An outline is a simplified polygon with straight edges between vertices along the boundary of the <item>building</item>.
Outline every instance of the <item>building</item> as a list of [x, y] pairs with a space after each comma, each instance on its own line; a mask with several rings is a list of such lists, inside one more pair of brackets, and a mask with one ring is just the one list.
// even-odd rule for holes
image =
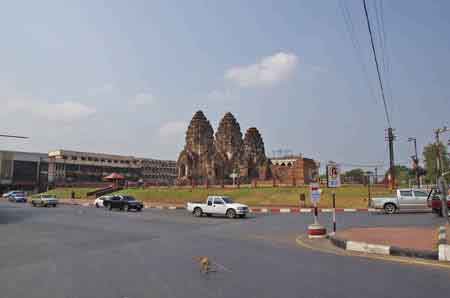
[[210, 123], [201, 110], [197, 111], [194, 115], [186, 131], [185, 144], [184, 149], [180, 152], [177, 163], [178, 175], [177, 183], [181, 185], [194, 183], [197, 184], [232, 184], [232, 174], [240, 176], [240, 182], [247, 183], [256, 180], [264, 180], [270, 177], [269, 168], [269, 160], [266, 158], [263, 140], [257, 128], [253, 127], [248, 129], [243, 137], [239, 123], [231, 113], [226, 113], [220, 122], [217, 131], [214, 136], [214, 131]]
[[48, 182], [53, 185], [78, 184], [91, 184], [102, 183], [104, 177], [112, 173], [117, 173], [121, 174], [129, 181], [141, 181], [148, 184], [163, 185], [169, 185], [173, 184], [176, 177], [176, 165], [175, 161], [150, 159], [131, 156], [116, 155], [99, 153], [82, 152], [66, 150], [57, 150], [48, 153], [49, 166], [48, 169]]
[[319, 170], [318, 163], [313, 160], [314, 159], [304, 158], [300, 155], [295, 156], [290, 156], [271, 158], [271, 172], [274, 178], [277, 182], [281, 184], [296, 185], [303, 185], [308, 184], [312, 182], [317, 181]]
[[33, 190], [44, 190], [47, 188], [48, 160], [48, 155], [41, 153], [22, 152], [12, 151], [0, 151], [0, 192], [4, 192], [12, 189]]
[[176, 161], [167, 160], [145, 159], [140, 159], [141, 165], [141, 174], [143, 179], [145, 183], [153, 185], [172, 185], [176, 182], [177, 174]]

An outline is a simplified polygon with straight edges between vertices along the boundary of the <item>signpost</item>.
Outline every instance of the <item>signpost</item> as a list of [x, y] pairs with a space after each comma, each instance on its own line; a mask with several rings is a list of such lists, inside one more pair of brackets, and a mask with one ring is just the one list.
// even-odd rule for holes
[[321, 225], [320, 224], [318, 220], [318, 209], [317, 205], [319, 202], [321, 198], [321, 191], [318, 183], [311, 183], [310, 186], [310, 199], [313, 204], [314, 208], [314, 220], [313, 224], [309, 225], [308, 228], [308, 237], [311, 238], [322, 238], [326, 237], [326, 228]]
[[340, 175], [340, 168], [336, 163], [330, 162], [327, 166], [327, 184], [329, 188], [336, 188], [341, 186]]
[[333, 212], [333, 233], [336, 233], [336, 194], [334, 188], [337, 188], [341, 186], [340, 175], [340, 166], [333, 162], [329, 162], [327, 165], [327, 185], [329, 188], [333, 188], [332, 194]]
[[230, 174], [230, 178], [232, 178], [233, 183], [233, 187], [235, 186], [235, 182], [236, 178], [237, 178], [239, 177], [237, 173], [236, 172], [232, 172], [234, 173]]

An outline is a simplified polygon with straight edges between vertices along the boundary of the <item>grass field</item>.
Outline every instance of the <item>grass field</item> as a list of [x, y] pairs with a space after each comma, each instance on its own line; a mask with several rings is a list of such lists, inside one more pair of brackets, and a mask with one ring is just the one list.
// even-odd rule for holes
[[[309, 187], [265, 187], [253, 188], [249, 187], [233, 188], [194, 188], [196, 189], [183, 188], [151, 187], [143, 189], [131, 188], [117, 192], [117, 194], [126, 194], [131, 195], [140, 200], [152, 203], [169, 204], [184, 204], [187, 202], [203, 202], [208, 195], [227, 195], [233, 198], [237, 201], [252, 206], [299, 206], [300, 198], [300, 194], [304, 193], [306, 197], [305, 206], [307, 207], [311, 205], [309, 199]], [[339, 208], [362, 208], [367, 207], [368, 189], [363, 186], [344, 186], [336, 190], [336, 206]], [[86, 198], [86, 193], [94, 189], [88, 188], [59, 188], [48, 192], [55, 195], [59, 198], [69, 198], [72, 190], [76, 192], [76, 198]], [[332, 207], [332, 189], [323, 188], [321, 200], [319, 204], [320, 207]], [[389, 190], [383, 187], [371, 187], [372, 196], [379, 196], [392, 194]]]
[[[283, 187], [274, 188], [270, 187], [252, 188], [248, 187], [239, 189], [227, 188], [211, 188], [207, 189], [203, 188], [197, 188], [193, 190], [186, 188], [158, 188], [136, 189], [129, 189], [118, 192], [118, 193], [131, 195], [143, 201], [158, 203], [184, 204], [189, 201], [194, 202], [203, 202], [208, 195], [227, 195], [242, 203], [252, 206], [299, 206], [300, 193], [305, 193], [306, 198], [305, 205], [310, 206], [308, 187]], [[350, 186], [336, 189], [336, 206], [342, 208], [362, 208], [367, 207], [368, 192], [366, 187], [360, 186]], [[332, 207], [332, 189], [323, 189], [322, 196], [319, 207]], [[372, 196], [387, 195], [392, 193], [385, 188], [376, 188], [371, 190]]]
[[75, 193], [75, 198], [78, 199], [83, 199], [87, 197], [87, 193], [91, 191], [95, 190], [95, 188], [77, 188], [73, 187], [75, 188], [58, 188], [48, 191], [47, 194], [51, 194], [56, 196], [58, 198], [67, 199], [71, 198], [71, 194], [73, 190]]

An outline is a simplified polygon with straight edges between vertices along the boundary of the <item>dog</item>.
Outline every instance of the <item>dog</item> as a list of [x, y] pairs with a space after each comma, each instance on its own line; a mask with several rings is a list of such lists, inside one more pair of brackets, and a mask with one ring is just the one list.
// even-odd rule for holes
[[194, 257], [194, 261], [195, 260], [199, 263], [200, 269], [201, 272], [205, 274], [211, 272], [211, 262], [209, 258], [205, 256], [201, 256], [197, 257]]

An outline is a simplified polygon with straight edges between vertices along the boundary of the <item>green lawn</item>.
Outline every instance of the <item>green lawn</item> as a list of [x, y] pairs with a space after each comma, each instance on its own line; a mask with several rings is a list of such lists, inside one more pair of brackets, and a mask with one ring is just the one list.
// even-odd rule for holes
[[[142, 189], [132, 188], [116, 192], [119, 194], [126, 194], [131, 195], [142, 201], [165, 204], [184, 204], [187, 202], [203, 202], [208, 195], [227, 195], [233, 198], [237, 201], [252, 206], [299, 206], [300, 193], [304, 193], [306, 197], [305, 206], [307, 207], [311, 206], [309, 199], [309, 187], [264, 187], [252, 188], [248, 186], [243, 186], [240, 188], [211, 188], [207, 189], [203, 188], [179, 188], [155, 187]], [[344, 186], [336, 190], [336, 206], [339, 208], [362, 208], [367, 207], [368, 192], [367, 187], [361, 186]], [[75, 197], [78, 199], [85, 199], [88, 192], [95, 190], [94, 188], [58, 188], [47, 192], [53, 194], [62, 199], [71, 197], [71, 192], [75, 190]], [[322, 198], [318, 207], [332, 207], [332, 189], [322, 188]], [[389, 190], [383, 187], [372, 187], [372, 196], [379, 196], [392, 194]]]
[[73, 187], [75, 188], [56, 188], [47, 192], [47, 194], [51, 194], [56, 196], [57, 198], [64, 199], [70, 199], [72, 191], [76, 192], [75, 193], [75, 198], [78, 199], [83, 199], [87, 197], [87, 193], [92, 191], [96, 189], [97, 188], [77, 188]]
[[[194, 202], [201, 202], [205, 200], [208, 195], [227, 195], [233, 197], [236, 201], [253, 206], [299, 206], [300, 193], [305, 193], [306, 197], [306, 206], [310, 206], [308, 187], [262, 187], [258, 188], [242, 187], [240, 189], [232, 188], [211, 188], [207, 189], [203, 188], [196, 188], [192, 190], [189, 188], [158, 188], [137, 189], [130, 189], [119, 191], [118, 194], [126, 194], [134, 196], [138, 199], [144, 201], [158, 203], [184, 204], [189, 201]], [[367, 207], [368, 192], [367, 187], [361, 186], [345, 186], [340, 188], [336, 189], [336, 206], [339, 208], [362, 208]], [[319, 207], [332, 207], [332, 190], [323, 188], [322, 197]], [[373, 196], [387, 195], [391, 193], [387, 188], [376, 187], [371, 190]]]

